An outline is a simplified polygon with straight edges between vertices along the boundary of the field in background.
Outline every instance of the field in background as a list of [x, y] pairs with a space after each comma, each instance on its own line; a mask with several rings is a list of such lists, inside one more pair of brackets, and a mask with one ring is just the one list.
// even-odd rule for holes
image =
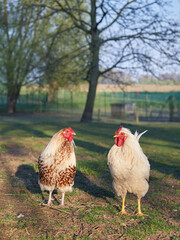
[[[149, 240], [166, 239], [179, 240], [179, 201], [180, 193], [179, 189], [180, 179], [180, 124], [162, 124], [143, 123], [139, 125], [106, 118], [102, 121], [89, 124], [83, 124], [75, 121], [73, 115], [66, 115], [51, 113], [51, 117], [47, 118], [47, 113], [17, 114], [13, 116], [1, 116], [0, 121], [0, 234], [2, 240], [30, 240], [57, 240], [61, 239], [76, 240], [92, 240], [96, 239], [109, 240], [115, 239], [130, 240]], [[121, 199], [116, 196], [112, 188], [112, 181], [107, 164], [107, 153], [114, 142], [113, 135], [121, 123], [134, 133], [137, 129], [139, 133], [147, 129], [147, 133], [141, 138], [140, 143], [151, 164], [150, 188], [147, 194], [142, 200], [142, 209], [149, 217], [141, 217], [135, 216], [137, 209], [136, 197], [131, 194], [127, 195], [126, 209], [130, 215], [121, 216], [120, 212], [121, 206]], [[77, 134], [75, 138], [77, 163], [77, 171], [73, 193], [66, 194], [65, 201], [65, 208], [59, 208], [58, 205], [61, 194], [54, 191], [54, 202], [52, 208], [45, 208], [40, 205], [42, 201], [42, 194], [37, 183], [37, 158], [55, 132], [66, 126], [71, 126]], [[45, 202], [48, 198], [48, 194], [44, 193]]]
[[[94, 110], [94, 117], [99, 119], [105, 116], [112, 117], [111, 110], [111, 104], [118, 103], [132, 103], [136, 106], [133, 109], [125, 114], [124, 119], [135, 119], [137, 114], [138, 114], [140, 121], [169, 121], [170, 115], [173, 114], [172, 121], [180, 121], [180, 93], [179, 86], [156, 86], [156, 92], [154, 86], [127, 86], [124, 90], [124, 93], [117, 85], [116, 89], [114, 85], [99, 85], [96, 95]], [[46, 90], [40, 90], [36, 88], [32, 90], [26, 90], [28, 89], [22, 91], [17, 103], [17, 111], [22, 112], [44, 112], [75, 113], [81, 115], [84, 108], [87, 95], [87, 86], [80, 86], [78, 91], [77, 88], [73, 90], [59, 90], [56, 99], [51, 101]], [[5, 111], [6, 105], [6, 96], [2, 94], [0, 96], [0, 110], [1, 112]], [[168, 89], [172, 91], [167, 92]]]

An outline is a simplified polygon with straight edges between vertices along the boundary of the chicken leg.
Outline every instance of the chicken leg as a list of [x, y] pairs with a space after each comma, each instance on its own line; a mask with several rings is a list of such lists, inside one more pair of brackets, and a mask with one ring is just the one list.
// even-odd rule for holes
[[47, 206], [51, 206], [52, 196], [52, 191], [49, 191], [49, 197], [48, 201]]
[[125, 197], [123, 197], [122, 200], [122, 208], [120, 213], [123, 215], [124, 214], [128, 214], [125, 210]]
[[142, 216], [149, 216], [147, 215], [142, 213], [141, 210], [141, 199], [138, 198], [137, 200], [138, 202], [138, 213], [135, 215]]
[[65, 192], [62, 192], [62, 195], [61, 202], [60, 206], [64, 206], [64, 200]]
[[46, 206], [51, 206], [51, 203], [53, 199], [52, 196], [52, 192], [54, 191], [49, 191], [49, 196], [48, 203], [47, 204], [43, 203], [41, 203], [41, 205]]

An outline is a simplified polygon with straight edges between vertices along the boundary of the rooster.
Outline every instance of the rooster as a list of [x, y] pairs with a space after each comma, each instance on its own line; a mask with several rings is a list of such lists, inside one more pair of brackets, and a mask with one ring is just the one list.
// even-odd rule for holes
[[140, 137], [147, 131], [145, 131], [139, 135], [136, 131], [134, 135], [133, 135], [130, 130], [121, 126], [118, 131], [115, 132], [115, 143], [110, 150], [107, 157], [108, 161], [109, 168], [113, 179], [113, 186], [117, 195], [122, 197], [122, 205], [121, 214], [127, 214], [125, 207], [125, 200], [127, 192], [133, 193], [137, 196], [138, 204], [138, 211], [136, 215], [147, 216], [141, 212], [141, 198], [145, 196], [149, 188], [148, 182], [150, 173], [150, 165], [147, 158], [143, 152], [140, 146], [139, 141]]
[[52, 197], [52, 193], [54, 189], [59, 189], [62, 193], [61, 206], [65, 205], [64, 204], [64, 200], [65, 192], [72, 191], [72, 187], [74, 184], [74, 179], [76, 172], [76, 159], [74, 151], [73, 140], [73, 136], [75, 133], [71, 127], [60, 130], [54, 135], [48, 144], [39, 157], [38, 162], [39, 174], [39, 178], [38, 182], [42, 191], [49, 191], [49, 198], [47, 206], [51, 206]]

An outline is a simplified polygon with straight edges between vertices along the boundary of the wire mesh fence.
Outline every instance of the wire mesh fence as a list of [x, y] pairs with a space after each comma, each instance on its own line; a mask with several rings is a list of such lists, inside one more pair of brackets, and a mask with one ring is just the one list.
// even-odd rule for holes
[[[135, 119], [138, 117], [139, 120], [148, 121], [180, 121], [180, 92], [97, 92], [95, 101], [94, 110], [94, 118], [101, 118], [102, 116], [122, 118], [125, 119]], [[35, 91], [22, 93], [18, 99], [17, 104], [17, 111], [22, 112], [57, 112], [82, 115], [87, 96], [87, 92], [75, 91], [60, 90], [55, 98], [53, 98], [57, 100], [49, 99], [47, 91], [40, 91]], [[1, 112], [5, 111], [6, 107], [6, 95], [1, 93], [0, 98], [0, 110]]]

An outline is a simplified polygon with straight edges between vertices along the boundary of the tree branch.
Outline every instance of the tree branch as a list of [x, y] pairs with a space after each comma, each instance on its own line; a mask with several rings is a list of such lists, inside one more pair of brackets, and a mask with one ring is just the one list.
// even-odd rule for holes
[[117, 14], [117, 15], [113, 20], [113, 21], [103, 28], [99, 30], [101, 31], [99, 32], [102, 32], [111, 27], [118, 19], [121, 15], [125, 8], [132, 3], [138, 1], [136, 0], [132, 0], [128, 2], [121, 8], [121, 9]]
[[85, 25], [89, 26], [89, 24], [83, 20], [77, 19], [77, 18], [72, 12], [72, 10], [69, 5], [67, 1], [65, 1], [68, 6], [68, 8], [66, 8], [57, 0], [55, 0], [55, 1], [62, 10], [70, 17], [71, 17], [72, 20], [74, 24], [77, 28], [82, 30], [83, 31], [87, 34], [89, 33], [89, 31], [85, 26]]

